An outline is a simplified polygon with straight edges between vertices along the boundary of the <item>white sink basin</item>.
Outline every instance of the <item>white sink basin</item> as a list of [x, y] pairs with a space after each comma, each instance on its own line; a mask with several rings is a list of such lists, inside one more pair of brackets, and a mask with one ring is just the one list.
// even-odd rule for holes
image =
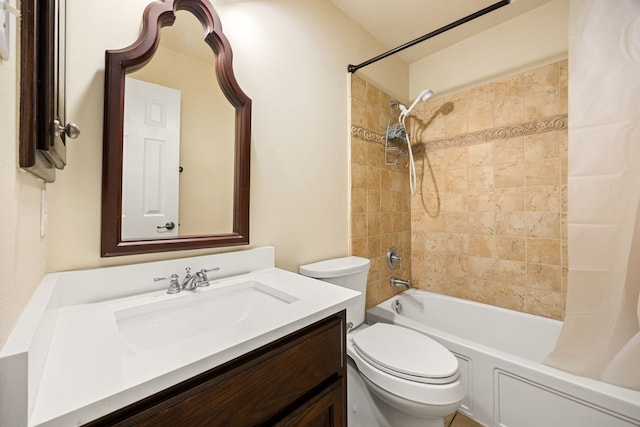
[[273, 310], [280, 310], [299, 299], [291, 295], [256, 281], [249, 281], [222, 288], [177, 295], [160, 302], [153, 302], [114, 312], [120, 336], [129, 350], [140, 351], [156, 349], [201, 334], [224, 328], [229, 328], [249, 319], [259, 319], [269, 315]]

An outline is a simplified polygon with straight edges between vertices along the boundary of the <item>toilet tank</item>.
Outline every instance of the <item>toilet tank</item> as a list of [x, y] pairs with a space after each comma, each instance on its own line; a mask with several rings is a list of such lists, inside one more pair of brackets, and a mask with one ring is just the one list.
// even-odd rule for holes
[[347, 307], [347, 317], [348, 329], [355, 328], [364, 321], [365, 313], [366, 292], [368, 273], [370, 266], [370, 261], [365, 258], [353, 256], [331, 259], [301, 266], [299, 269], [300, 274], [321, 280], [357, 291], [361, 293], [353, 304]]

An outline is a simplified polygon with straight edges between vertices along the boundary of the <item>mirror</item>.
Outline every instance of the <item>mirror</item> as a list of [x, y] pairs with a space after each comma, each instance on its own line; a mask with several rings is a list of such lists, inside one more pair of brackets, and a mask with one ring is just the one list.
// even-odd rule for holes
[[106, 52], [102, 228], [102, 256], [108, 256], [248, 244], [249, 202], [249, 170], [251, 101], [240, 89], [233, 74], [231, 47], [222, 32], [219, 18], [207, 0], [170, 0], [150, 4], [144, 12], [142, 36], [128, 48]]
[[203, 27], [190, 12], [178, 11], [174, 25], [161, 29], [160, 43], [152, 59], [143, 67], [127, 75], [125, 81], [125, 114], [123, 146], [123, 185], [122, 240], [130, 240], [227, 233], [232, 231], [234, 150], [235, 109], [226, 98], [215, 77], [214, 53], [203, 41]]
[[71, 122], [65, 126], [65, 38], [66, 5], [65, 0], [41, 2], [34, 0], [23, 0], [20, 7], [21, 17], [20, 44], [20, 93], [19, 164], [21, 168], [45, 182], [54, 182], [56, 169], [64, 169], [66, 162], [66, 139], [79, 136], [79, 128]]

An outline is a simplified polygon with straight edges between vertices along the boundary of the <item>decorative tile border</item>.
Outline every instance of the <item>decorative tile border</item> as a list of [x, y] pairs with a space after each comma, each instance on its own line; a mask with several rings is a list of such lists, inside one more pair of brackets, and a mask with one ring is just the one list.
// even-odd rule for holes
[[566, 114], [529, 122], [505, 127], [489, 129], [456, 136], [452, 138], [429, 141], [417, 144], [414, 152], [418, 153], [427, 150], [437, 149], [451, 147], [457, 147], [466, 146], [483, 143], [494, 140], [500, 140], [529, 135], [538, 134], [566, 129], [568, 125], [568, 116]]
[[[416, 144], [413, 147], [414, 154], [425, 152], [427, 150], [437, 149], [451, 147], [457, 147], [473, 145], [495, 140], [507, 139], [516, 137], [543, 133], [567, 129], [568, 125], [568, 116], [564, 114], [543, 119], [505, 127], [489, 129], [456, 136], [451, 138], [427, 141]], [[385, 136], [365, 128], [355, 125], [351, 126], [351, 135], [359, 138], [365, 141], [380, 143], [384, 145], [385, 141]]]
[[375, 142], [380, 143], [384, 145], [385, 143], [385, 135], [382, 135], [368, 129], [355, 125], [351, 125], [351, 135], [359, 138], [365, 141], [371, 142]]
[[408, 152], [406, 144], [398, 141], [405, 141], [401, 139], [390, 140], [387, 146], [386, 139], [386, 135], [381, 135], [368, 129], [354, 125], [351, 128], [351, 135], [368, 142], [380, 143], [386, 150], [385, 157], [385, 164], [390, 165], [397, 165], [403, 156], [407, 156]]

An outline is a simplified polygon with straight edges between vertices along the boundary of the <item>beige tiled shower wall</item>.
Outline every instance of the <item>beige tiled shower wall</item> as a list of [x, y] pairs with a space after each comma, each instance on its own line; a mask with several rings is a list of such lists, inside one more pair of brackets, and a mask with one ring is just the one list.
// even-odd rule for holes
[[[390, 107], [391, 97], [360, 77], [352, 75], [351, 124], [351, 254], [371, 259], [367, 293], [367, 308], [372, 306], [390, 297], [402, 289], [392, 289], [389, 282], [392, 275], [407, 281], [411, 276], [411, 197], [405, 156], [399, 165], [386, 165], [384, 153], [384, 133], [391, 117], [392, 122], [397, 120], [397, 108], [392, 111]], [[392, 247], [397, 247], [402, 257], [402, 265], [392, 270], [386, 265], [386, 252]]]
[[566, 186], [567, 182], [567, 61], [563, 60], [420, 105], [411, 124], [412, 142], [422, 154], [416, 155], [419, 178], [419, 193], [411, 198], [411, 220], [412, 278], [416, 286], [424, 289], [556, 319], [563, 319], [567, 282]]

